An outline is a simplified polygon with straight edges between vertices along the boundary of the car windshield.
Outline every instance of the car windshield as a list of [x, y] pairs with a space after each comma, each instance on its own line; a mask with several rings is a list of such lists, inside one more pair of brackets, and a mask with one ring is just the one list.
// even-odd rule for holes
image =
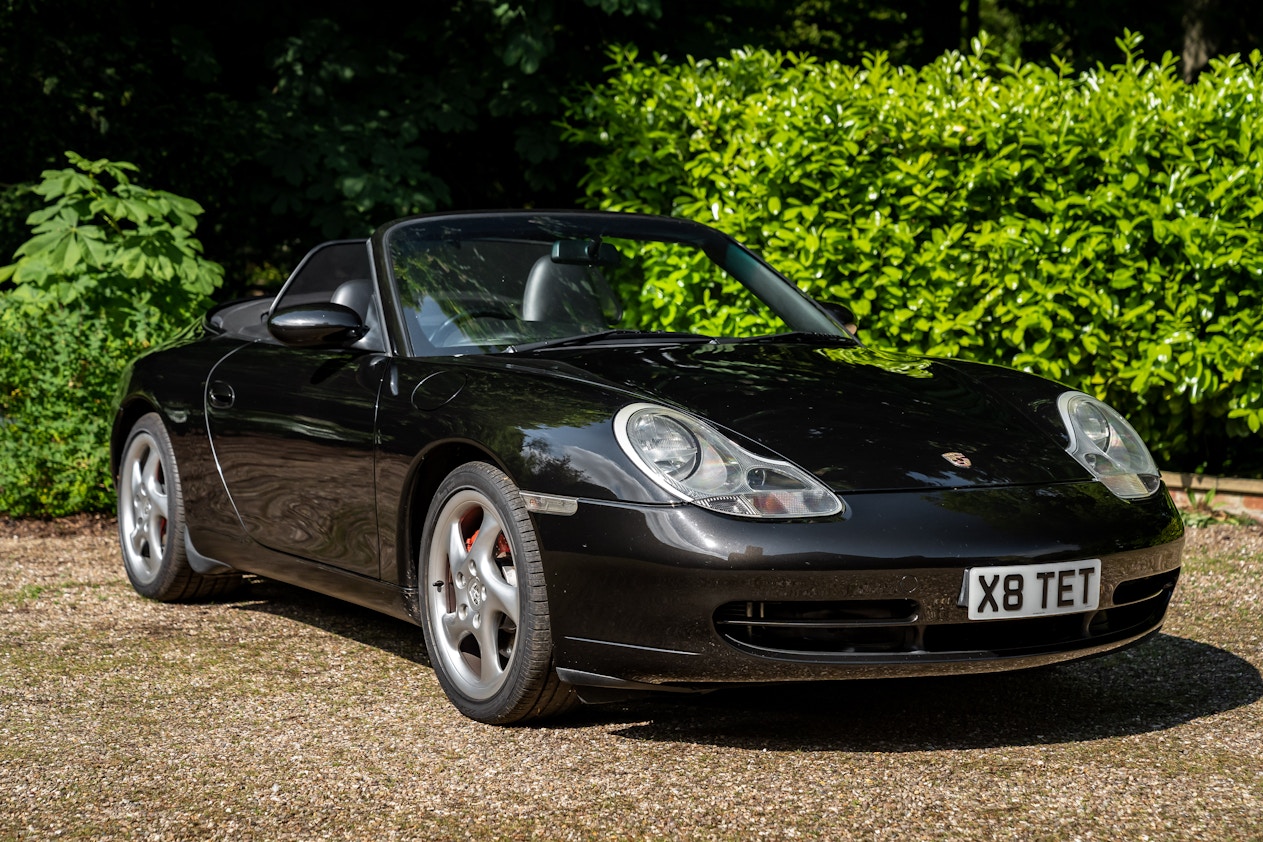
[[586, 213], [512, 214], [429, 217], [400, 222], [380, 233], [413, 354], [422, 355], [523, 351], [568, 344], [633, 343], [739, 339], [794, 332], [845, 336], [839, 326], [774, 270], [726, 236], [695, 223], [631, 215]]

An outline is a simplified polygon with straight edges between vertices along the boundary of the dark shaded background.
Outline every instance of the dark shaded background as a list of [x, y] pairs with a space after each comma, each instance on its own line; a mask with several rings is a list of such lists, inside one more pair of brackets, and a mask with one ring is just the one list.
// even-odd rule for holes
[[735, 0], [722, 6], [698, 0], [468, 0], [416, 2], [390, 15], [379, 5], [313, 0], [260, 3], [226, 0], [214, 6], [133, 0], [102, 3], [85, 0], [0, 0], [0, 92], [6, 130], [0, 133], [0, 249], [6, 258], [29, 235], [23, 220], [39, 201], [24, 189], [45, 169], [65, 166], [63, 150], [140, 165], [140, 182], [196, 199], [208, 209], [199, 233], [210, 257], [227, 265], [226, 297], [279, 279], [294, 257], [318, 239], [364, 234], [386, 219], [414, 212], [481, 207], [571, 206], [578, 200], [584, 150], [562, 147], [558, 124], [568, 99], [601, 80], [610, 46], [634, 44], [645, 58], [659, 52], [672, 61], [722, 55], [744, 44], [806, 52], [854, 64], [868, 51], [887, 50], [894, 62], [920, 66], [986, 29], [1005, 58], [1045, 62], [1054, 54], [1079, 69], [1119, 59], [1115, 38], [1126, 28], [1143, 33], [1149, 58], [1172, 52], [1190, 81], [1212, 56], [1254, 49], [1263, 34], [1263, 5], [1253, 0], [971, 0], [956, 5], [942, 0], [796, 0]]

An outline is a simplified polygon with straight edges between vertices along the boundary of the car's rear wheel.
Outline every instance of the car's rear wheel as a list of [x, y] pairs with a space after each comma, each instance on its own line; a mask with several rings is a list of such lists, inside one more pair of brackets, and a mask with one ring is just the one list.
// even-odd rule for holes
[[437, 678], [453, 704], [468, 717], [491, 724], [515, 723], [557, 714], [578, 704], [573, 688], [557, 679], [541, 558], [531, 521], [514, 483], [502, 472], [488, 464], [473, 461], [451, 472], [433, 498], [424, 526], [419, 564], [422, 610], [427, 647]]
[[234, 574], [207, 576], [199, 574], [189, 566], [183, 541], [184, 515], [180, 478], [170, 437], [160, 417], [154, 412], [138, 419], [130, 432], [122, 452], [117, 480], [119, 537], [126, 573], [135, 590], [144, 596], [161, 601], [175, 601], [201, 599], [226, 593], [240, 584], [241, 576]]

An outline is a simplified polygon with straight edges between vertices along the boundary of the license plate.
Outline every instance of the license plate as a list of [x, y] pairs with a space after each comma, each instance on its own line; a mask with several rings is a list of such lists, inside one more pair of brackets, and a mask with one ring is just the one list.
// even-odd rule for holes
[[1101, 563], [1099, 559], [1031, 565], [979, 567], [967, 570], [964, 590], [970, 620], [1005, 619], [1074, 613], [1095, 610], [1099, 604]]

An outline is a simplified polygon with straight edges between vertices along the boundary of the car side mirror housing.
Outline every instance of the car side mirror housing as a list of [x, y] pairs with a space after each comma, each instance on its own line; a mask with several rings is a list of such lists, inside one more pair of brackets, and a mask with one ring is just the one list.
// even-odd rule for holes
[[816, 301], [822, 308], [849, 333], [854, 336], [858, 336], [858, 321], [852, 309], [845, 305], [834, 302]]
[[266, 324], [272, 336], [287, 345], [298, 347], [337, 346], [351, 343], [364, 336], [368, 329], [355, 310], [344, 305], [332, 303], [298, 305], [283, 309], [271, 315]]

